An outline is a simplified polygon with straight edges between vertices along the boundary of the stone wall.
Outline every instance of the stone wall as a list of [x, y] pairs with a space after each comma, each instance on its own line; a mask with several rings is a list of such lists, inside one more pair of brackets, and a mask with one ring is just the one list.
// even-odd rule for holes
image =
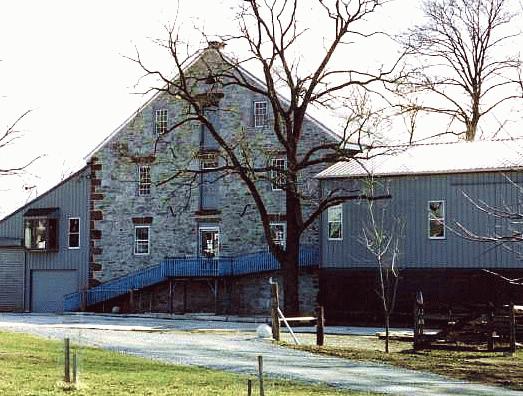
[[[188, 313], [206, 313], [226, 315], [268, 315], [270, 311], [270, 290], [269, 277], [281, 285], [282, 281], [280, 275], [274, 272], [228, 279], [208, 280], [173, 280], [169, 282], [164, 282], [148, 288], [134, 292], [132, 306], [130, 306], [129, 295], [93, 308], [99, 311], [110, 311], [113, 306], [120, 306], [124, 312], [172, 312], [177, 314]], [[316, 270], [307, 270], [300, 273], [300, 308], [302, 313], [306, 315], [313, 315], [318, 304], [317, 299], [319, 291], [319, 278]], [[280, 285], [280, 300], [283, 310], [283, 302], [284, 294]], [[171, 293], [172, 295], [172, 308], [171, 305]], [[215, 299], [215, 289], [217, 294]]]
[[[197, 256], [199, 252], [198, 229], [203, 226], [218, 226], [220, 230], [220, 255], [233, 256], [258, 251], [267, 251], [267, 245], [258, 212], [253, 199], [237, 175], [221, 175], [212, 188], [220, 193], [220, 203], [216, 211], [201, 211], [199, 185], [186, 186], [186, 178], [180, 176], [166, 182], [177, 170], [186, 168], [197, 169], [201, 125], [192, 121], [163, 136], [156, 136], [154, 128], [154, 117], [156, 109], [167, 109], [170, 125], [183, 119], [186, 106], [173, 96], [159, 95], [143, 107], [93, 154], [90, 160], [92, 173], [91, 214], [91, 264], [92, 284], [106, 281], [150, 265], [158, 264], [164, 257], [178, 257]], [[237, 86], [227, 86], [219, 103], [220, 133], [228, 141], [248, 142], [255, 164], [261, 166], [282, 151], [269, 125], [263, 128], [254, 128], [251, 123], [253, 101], [264, 98]], [[257, 182], [272, 218], [285, 220], [285, 194], [281, 191], [273, 191], [268, 179]], [[307, 119], [303, 131], [304, 140], [300, 150], [304, 152], [315, 145], [332, 141], [332, 137], [317, 122]], [[133, 249], [136, 218], [147, 218], [150, 229], [150, 253], [146, 255], [135, 255]], [[318, 192], [317, 183], [313, 177], [321, 168], [314, 168], [300, 174], [300, 188], [311, 197], [304, 209], [306, 213], [314, 208]], [[138, 167], [142, 164], [150, 165], [153, 184], [150, 195], [142, 196], [138, 195]], [[302, 243], [319, 246], [318, 224], [314, 223], [302, 237]]]

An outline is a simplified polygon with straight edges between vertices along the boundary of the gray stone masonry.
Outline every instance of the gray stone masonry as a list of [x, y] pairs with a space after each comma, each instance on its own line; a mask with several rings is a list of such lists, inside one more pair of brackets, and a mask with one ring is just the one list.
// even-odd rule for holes
[[[249, 193], [237, 176], [228, 175], [214, 182], [210, 190], [219, 196], [216, 212], [201, 213], [200, 208], [200, 186], [194, 185], [190, 188], [181, 185], [188, 180], [181, 176], [161, 185], [156, 184], [188, 165], [197, 170], [200, 162], [196, 159], [202, 126], [195, 122], [185, 124], [159, 138], [155, 132], [155, 112], [159, 109], [167, 109], [169, 126], [183, 119], [186, 106], [173, 96], [159, 95], [145, 106], [92, 156], [91, 163], [95, 169], [92, 211], [97, 213], [98, 220], [93, 220], [91, 234], [93, 278], [103, 282], [153, 264], [157, 264], [165, 257], [196, 256], [199, 252], [198, 228], [202, 226], [218, 226], [220, 231], [220, 255], [236, 255], [258, 251], [267, 251], [267, 245], [255, 204]], [[248, 148], [252, 160], [259, 165], [265, 164], [277, 155], [280, 146], [271, 130], [270, 109], [268, 126], [256, 129], [252, 123], [253, 101], [265, 99], [239, 86], [228, 86], [220, 90], [224, 94], [219, 103], [219, 132], [227, 142], [235, 142]], [[150, 252], [146, 255], [134, 255], [135, 218], [150, 217]], [[271, 214], [285, 218], [285, 198], [282, 191], [273, 191], [269, 180], [260, 180], [259, 185]], [[305, 120], [302, 151], [333, 139], [324, 129], [311, 120]], [[313, 197], [305, 209], [306, 213], [313, 208], [318, 188], [312, 177], [321, 169], [315, 167], [300, 175], [301, 189]], [[140, 196], [138, 192], [138, 167], [142, 164], [150, 164], [152, 183], [150, 195]], [[302, 237], [302, 244], [319, 246], [317, 222]], [[202, 66], [197, 62], [192, 66], [191, 73], [197, 73]], [[213, 50], [202, 56], [213, 59]]]

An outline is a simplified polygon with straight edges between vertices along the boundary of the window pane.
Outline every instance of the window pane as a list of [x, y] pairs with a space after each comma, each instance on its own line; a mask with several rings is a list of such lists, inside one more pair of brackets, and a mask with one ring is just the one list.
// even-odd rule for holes
[[139, 240], [148, 240], [149, 229], [145, 227], [138, 227], [140, 228], [136, 228], [136, 239]]
[[79, 231], [79, 219], [69, 219], [69, 232], [72, 233], [78, 233]]
[[443, 202], [441, 201], [432, 201], [434, 202], [429, 202], [429, 212], [431, 217], [436, 218], [442, 218], [444, 214], [443, 209]]
[[337, 206], [330, 207], [328, 210], [328, 221], [331, 222], [341, 222], [342, 220], [342, 205], [335, 205]]
[[430, 237], [444, 237], [444, 224], [442, 220], [437, 220], [433, 219], [431, 220], [430, 221]]
[[329, 238], [334, 239], [341, 239], [341, 223], [339, 222], [329, 222]]
[[70, 234], [69, 237], [69, 247], [71, 248], [75, 248], [79, 247], [79, 234]]
[[267, 122], [267, 102], [263, 101], [259, 101], [261, 102], [254, 102], [254, 126], [256, 127], [265, 126]]

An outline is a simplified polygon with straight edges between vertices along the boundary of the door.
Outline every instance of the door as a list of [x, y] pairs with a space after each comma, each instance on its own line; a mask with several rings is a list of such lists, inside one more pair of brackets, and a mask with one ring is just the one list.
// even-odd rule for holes
[[78, 291], [77, 270], [33, 270], [31, 280], [31, 308], [32, 312], [63, 312], [64, 295]]
[[2, 249], [0, 252], [0, 311], [23, 311], [24, 275], [24, 252], [20, 249]]
[[200, 239], [200, 256], [210, 258], [218, 257], [219, 253], [219, 227], [202, 227], [199, 229]]

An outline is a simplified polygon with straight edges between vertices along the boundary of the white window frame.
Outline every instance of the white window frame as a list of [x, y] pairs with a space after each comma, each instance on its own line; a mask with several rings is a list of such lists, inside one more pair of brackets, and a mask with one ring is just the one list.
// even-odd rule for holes
[[203, 170], [208, 170], [215, 169], [219, 167], [219, 160], [218, 156], [214, 155], [209, 155], [211, 156], [204, 156], [200, 157], [200, 169]]
[[[150, 230], [151, 226], [137, 225], [134, 228], [134, 245], [133, 249], [134, 255], [139, 256], [145, 256], [150, 254], [151, 247], [151, 243], [150, 241], [151, 237]], [[147, 229], [147, 239], [138, 239], [137, 236], [137, 230], [139, 229]], [[144, 243], [145, 241], [147, 248], [147, 252], [138, 252], [138, 247], [139, 243]]]
[[[69, 217], [68, 220], [68, 249], [73, 250], [80, 249], [81, 245], [80, 237], [81, 233], [81, 228], [80, 230], [81, 225], [81, 221], [79, 217]], [[70, 236], [74, 234], [78, 234], [78, 246], [72, 247], [71, 244]], [[78, 232], [72, 233], [71, 230], [71, 220], [78, 220]]]
[[253, 109], [254, 127], [257, 128], [265, 127], [267, 125], [268, 119], [268, 105], [267, 101], [254, 101], [253, 104]]
[[[446, 239], [446, 200], [431, 200], [427, 202], [427, 234], [429, 239], [435, 240], [439, 240]], [[443, 236], [431, 236], [431, 221], [441, 221], [443, 228]], [[438, 218], [434, 217], [431, 217], [432, 213], [430, 207], [431, 203], [442, 203], [442, 217]]]
[[[286, 178], [285, 172], [287, 168], [287, 162], [286, 158], [279, 157], [277, 158], [271, 158], [271, 185], [272, 191], [282, 191], [283, 184], [285, 184], [285, 176]], [[283, 163], [283, 167], [281, 168], [276, 164], [280, 161]], [[279, 171], [275, 169], [282, 169]], [[283, 182], [280, 184], [279, 182]]]
[[151, 194], [151, 184], [152, 186], [151, 177], [151, 167], [148, 165], [138, 165], [138, 196], [147, 196]]
[[156, 135], [161, 135], [166, 133], [168, 128], [168, 114], [167, 109], [159, 109], [155, 111], [155, 131]]
[[272, 227], [282, 225], [283, 227], [283, 239], [281, 239], [281, 243], [277, 243], [278, 239], [274, 238], [273, 239], [271, 234], [271, 236], [272, 240], [278, 245], [279, 245], [284, 249], [286, 248], [286, 244], [287, 228], [286, 222], [270, 222], [269, 226], [270, 226], [272, 232]]
[[[328, 240], [337, 240], [335, 241], [343, 240], [343, 204], [340, 204], [329, 207], [327, 210], [327, 230]], [[330, 232], [330, 224], [332, 223], [340, 223], [340, 237], [331, 237]], [[331, 213], [334, 209], [338, 209], [336, 208], [340, 208], [340, 219], [338, 220], [331, 220]]]
[[207, 231], [216, 231], [218, 235], [218, 241], [217, 248], [215, 254], [213, 258], [218, 258], [220, 254], [221, 240], [221, 234], [220, 227], [216, 226], [202, 226], [198, 228], [198, 239], [199, 237], [198, 246], [199, 251], [198, 253], [200, 257], [206, 257], [204, 256], [203, 255], [203, 246], [201, 246], [202, 240], [202, 232]]

